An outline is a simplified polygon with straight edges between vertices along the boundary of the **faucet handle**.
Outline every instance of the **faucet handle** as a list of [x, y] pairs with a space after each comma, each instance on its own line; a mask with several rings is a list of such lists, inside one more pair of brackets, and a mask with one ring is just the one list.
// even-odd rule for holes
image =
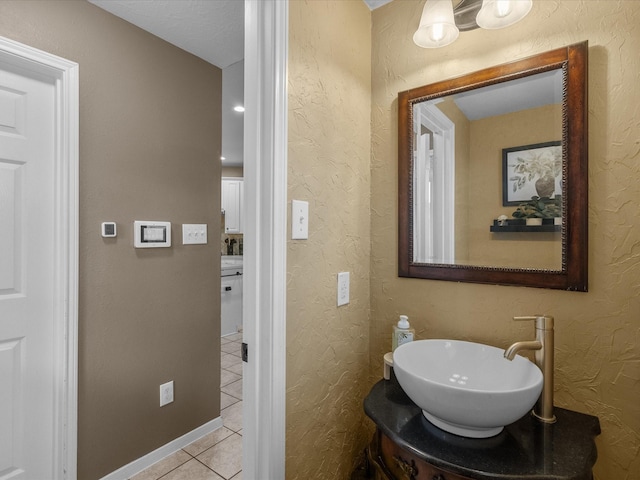
[[552, 316], [544, 315], [535, 315], [531, 316], [518, 316], [512, 317], [514, 321], [536, 321], [536, 329], [541, 330], [553, 330], [554, 326], [554, 319]]

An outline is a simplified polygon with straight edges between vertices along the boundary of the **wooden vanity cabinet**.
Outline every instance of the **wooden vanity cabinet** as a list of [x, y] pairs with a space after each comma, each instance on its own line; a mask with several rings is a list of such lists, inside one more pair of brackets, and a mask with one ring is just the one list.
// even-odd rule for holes
[[382, 480], [593, 480], [592, 468], [598, 458], [594, 439], [601, 432], [597, 417], [557, 407], [553, 409], [558, 421], [552, 424], [541, 423], [531, 415], [524, 416], [493, 437], [476, 439], [458, 436], [444, 431], [429, 422], [401, 388], [392, 372], [390, 380], [382, 380], [375, 384], [364, 402], [365, 412], [376, 426], [376, 432], [367, 450], [369, 478]]
[[378, 429], [374, 435], [373, 439], [367, 451], [371, 477], [376, 480], [473, 480], [467, 477], [443, 470], [432, 465], [423, 460], [416, 455], [400, 447]]

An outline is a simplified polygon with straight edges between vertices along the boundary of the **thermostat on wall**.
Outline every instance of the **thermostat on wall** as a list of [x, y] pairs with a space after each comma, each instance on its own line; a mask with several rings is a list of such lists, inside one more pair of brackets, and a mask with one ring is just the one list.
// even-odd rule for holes
[[107, 238], [116, 237], [117, 233], [116, 223], [114, 222], [104, 222], [101, 224], [102, 230], [101, 228], [102, 236], [102, 237]]
[[146, 248], [171, 247], [171, 222], [149, 221], [134, 221], [134, 248]]

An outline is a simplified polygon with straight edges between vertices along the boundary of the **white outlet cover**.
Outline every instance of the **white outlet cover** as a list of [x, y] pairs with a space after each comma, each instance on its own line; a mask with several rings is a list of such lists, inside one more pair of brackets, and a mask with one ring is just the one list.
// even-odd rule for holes
[[175, 382], [171, 381], [164, 384], [160, 385], [160, 407], [164, 406], [174, 401], [174, 383]]

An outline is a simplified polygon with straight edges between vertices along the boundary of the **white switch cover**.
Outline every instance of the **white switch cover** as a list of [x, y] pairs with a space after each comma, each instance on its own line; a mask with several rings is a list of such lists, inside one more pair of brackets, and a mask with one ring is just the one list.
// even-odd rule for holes
[[183, 245], [190, 244], [207, 244], [207, 224], [183, 224], [182, 227], [183, 241]]
[[339, 272], [337, 278], [337, 306], [345, 305], [349, 303], [350, 276], [350, 272]]
[[292, 214], [291, 218], [292, 232], [292, 239], [308, 239], [308, 219], [309, 205], [307, 201], [292, 200]]
[[171, 381], [164, 384], [160, 385], [160, 407], [164, 406], [174, 401], [174, 383], [175, 382]]

